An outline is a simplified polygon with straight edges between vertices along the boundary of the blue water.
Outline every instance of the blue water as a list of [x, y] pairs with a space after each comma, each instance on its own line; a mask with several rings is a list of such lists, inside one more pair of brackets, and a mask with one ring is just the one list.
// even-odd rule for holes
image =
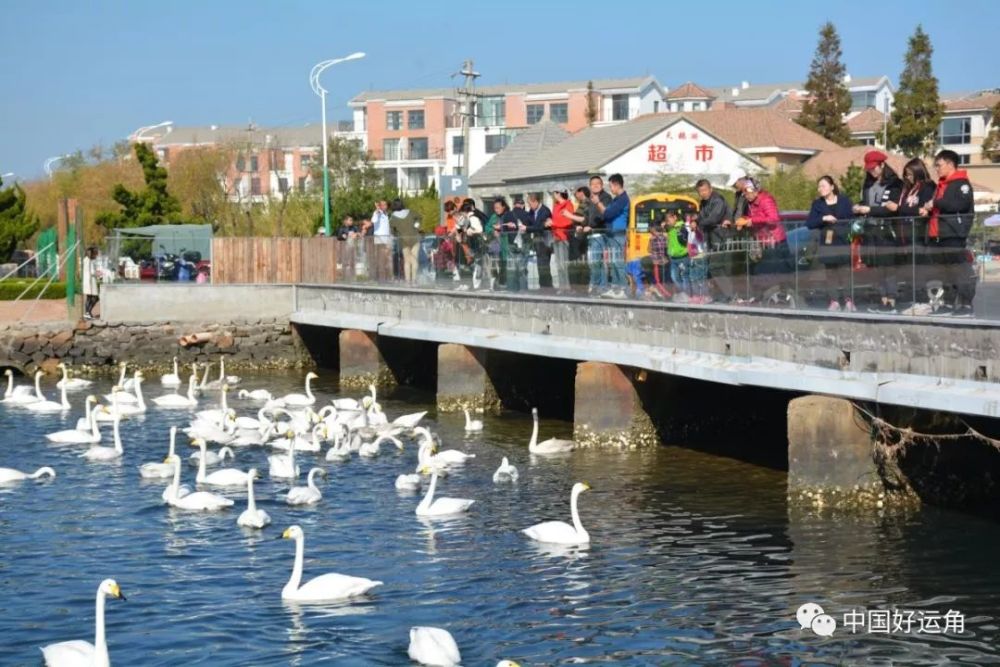
[[[43, 435], [74, 423], [81, 409], [64, 418], [0, 406], [0, 466], [30, 469], [51, 464], [58, 478], [0, 488], [0, 665], [40, 664], [39, 645], [75, 638], [93, 640], [93, 600], [100, 579], [115, 577], [129, 601], [108, 601], [106, 614], [111, 661], [120, 665], [405, 665], [409, 626], [430, 625], [447, 628], [459, 643], [465, 665], [490, 665], [504, 657], [532, 666], [589, 662], [619, 665], [1000, 664], [997, 612], [1000, 608], [1000, 525], [931, 508], [908, 516], [823, 517], [788, 513], [784, 474], [671, 446], [641, 453], [576, 452], [564, 459], [531, 461], [526, 449], [531, 423], [521, 414], [486, 419], [486, 433], [466, 438], [458, 415], [429, 416], [446, 444], [478, 455], [474, 461], [439, 484], [439, 493], [478, 500], [467, 518], [425, 522], [413, 515], [419, 496], [395, 491], [394, 476], [415, 468], [415, 448], [369, 460], [319, 464], [329, 471], [319, 506], [293, 509], [282, 503], [288, 484], [267, 479], [266, 450], [241, 448], [235, 466], [259, 468], [265, 477], [256, 484], [257, 500], [275, 522], [261, 532], [238, 528], [234, 522], [245, 504], [245, 492], [223, 491], [238, 501], [230, 511], [202, 514], [171, 510], [161, 503], [162, 482], [141, 482], [137, 465], [163, 459], [169, 425], [184, 423], [187, 412], [155, 410], [123, 425], [126, 454], [122, 464], [87, 463], [76, 457], [83, 446], [50, 446]], [[816, 601], [837, 619], [854, 607], [963, 611], [967, 630], [961, 635], [852, 635], [840, 629], [829, 639], [799, 629], [794, 610], [805, 601]], [[290, 574], [295, 544], [276, 538], [292, 523], [306, 531], [305, 579], [331, 570], [385, 581], [369, 598], [349, 604], [304, 607], [282, 603], [279, 592]], [[568, 519], [568, 489], [580, 479], [594, 487], [580, 498], [581, 516], [594, 541], [587, 548], [545, 548], [528, 541], [518, 530], [541, 520]], [[427, 408], [428, 396], [410, 395], [382, 402], [390, 416]], [[493, 486], [490, 476], [504, 454], [521, 470], [515, 486]], [[299, 386], [298, 377], [270, 374], [243, 383], [284, 393]], [[570, 424], [543, 421], [543, 437], [568, 435]], [[331, 383], [320, 380], [321, 401], [333, 395]], [[191, 484], [196, 469], [185, 464], [182, 477]], [[300, 464], [308, 470], [313, 455], [300, 454]]]

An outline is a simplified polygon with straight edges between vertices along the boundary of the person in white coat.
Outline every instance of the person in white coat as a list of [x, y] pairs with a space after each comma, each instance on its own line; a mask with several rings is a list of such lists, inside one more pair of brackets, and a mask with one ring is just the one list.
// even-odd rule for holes
[[82, 289], [85, 299], [83, 319], [93, 319], [93, 309], [99, 300], [99, 287], [97, 261], [98, 252], [96, 247], [92, 246], [87, 249], [82, 264]]

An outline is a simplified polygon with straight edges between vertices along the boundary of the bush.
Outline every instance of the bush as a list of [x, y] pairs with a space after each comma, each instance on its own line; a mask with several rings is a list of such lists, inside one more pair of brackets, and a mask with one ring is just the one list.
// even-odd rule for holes
[[[31, 284], [31, 280], [9, 280], [0, 282], [0, 301], [13, 301]], [[66, 297], [66, 283], [54, 281], [45, 290], [43, 299], [61, 299]], [[22, 300], [36, 298], [42, 291], [46, 284], [47, 278], [42, 278], [22, 297]]]

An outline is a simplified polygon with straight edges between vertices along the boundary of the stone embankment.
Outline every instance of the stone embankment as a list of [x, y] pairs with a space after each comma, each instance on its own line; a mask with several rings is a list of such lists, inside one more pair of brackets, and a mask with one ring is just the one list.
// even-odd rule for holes
[[[0, 324], [0, 367], [12, 367], [29, 375], [37, 369], [52, 373], [60, 362], [65, 362], [78, 373], [97, 374], [113, 371], [121, 361], [149, 371], [168, 369], [175, 355], [182, 364], [217, 362], [225, 354], [227, 369], [265, 369], [303, 367], [309, 364], [309, 357], [287, 319], [278, 318], [235, 319], [224, 324], [187, 322], [182, 323], [81, 321], [77, 323], [38, 323]], [[196, 333], [209, 333], [203, 343], [185, 347], [180, 344], [180, 337]]]

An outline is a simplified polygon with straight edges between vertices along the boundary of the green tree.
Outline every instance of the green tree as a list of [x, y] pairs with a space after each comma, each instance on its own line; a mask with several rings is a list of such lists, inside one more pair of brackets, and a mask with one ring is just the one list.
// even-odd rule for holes
[[855, 201], [859, 201], [863, 187], [865, 177], [865, 173], [862, 167], [852, 163], [840, 180], [840, 191]]
[[929, 37], [919, 24], [913, 35], [909, 38], [908, 49], [904, 58], [904, 67], [895, 96], [894, 106], [889, 127], [889, 144], [907, 155], [926, 155], [933, 151], [944, 110], [938, 94], [938, 82], [932, 71], [932, 48]]
[[185, 221], [182, 215], [180, 202], [167, 191], [168, 177], [166, 169], [160, 166], [154, 150], [147, 144], [139, 142], [134, 145], [135, 156], [142, 168], [145, 184], [145, 188], [139, 191], [131, 191], [119, 182], [114, 188], [112, 197], [122, 210], [118, 212], [101, 214], [96, 222], [106, 229], [138, 227], [157, 224], [183, 224]]
[[26, 195], [19, 185], [8, 188], [2, 188], [2, 179], [0, 179], [0, 260], [6, 261], [22, 242], [32, 236], [38, 229], [38, 218], [26, 210]]
[[[370, 154], [363, 149], [359, 142], [338, 136], [334, 136], [329, 139], [328, 148], [328, 158], [331, 194], [338, 189], [379, 189], [384, 179], [372, 163]], [[316, 183], [322, 183], [322, 165], [320, 160], [313, 166], [313, 178]]]
[[852, 143], [850, 132], [844, 121], [844, 117], [851, 109], [851, 96], [845, 84], [846, 68], [841, 61], [842, 53], [840, 38], [835, 27], [831, 22], [827, 22], [820, 28], [819, 41], [811, 65], [807, 81], [805, 86], [809, 94], [797, 119], [798, 123], [841, 145], [847, 146]]
[[587, 85], [586, 111], [585, 112], [587, 123], [588, 125], [592, 125], [597, 119], [597, 106], [595, 96], [594, 88], [592, 80], [588, 80]]
[[984, 140], [982, 147], [982, 154], [984, 158], [994, 163], [1000, 162], [1000, 101], [992, 108], [992, 115], [990, 121], [991, 128]]

